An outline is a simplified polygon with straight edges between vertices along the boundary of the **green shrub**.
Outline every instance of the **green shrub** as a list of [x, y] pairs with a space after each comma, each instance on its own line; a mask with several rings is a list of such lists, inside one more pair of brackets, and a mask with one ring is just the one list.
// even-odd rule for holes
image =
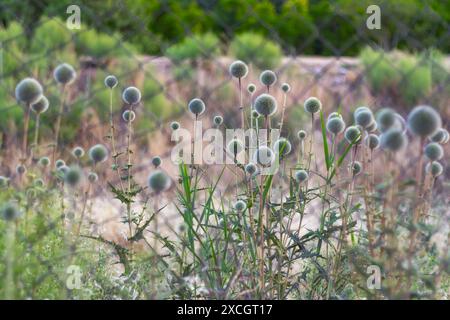
[[167, 49], [166, 54], [173, 62], [178, 63], [185, 61], [191, 61], [200, 58], [211, 59], [218, 55], [220, 51], [219, 48], [219, 39], [214, 34], [210, 33], [195, 35], [184, 39], [181, 43], [173, 45]]

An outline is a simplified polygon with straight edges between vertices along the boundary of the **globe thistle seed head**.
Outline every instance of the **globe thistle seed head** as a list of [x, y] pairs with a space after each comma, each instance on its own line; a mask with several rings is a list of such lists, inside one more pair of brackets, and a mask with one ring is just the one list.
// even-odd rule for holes
[[244, 149], [244, 146], [242, 142], [238, 139], [233, 139], [228, 143], [227, 148], [227, 150], [231, 155], [236, 156], [241, 153]]
[[391, 128], [394, 124], [396, 120], [396, 112], [390, 108], [382, 108], [377, 112], [376, 117], [376, 121], [381, 132], [384, 132]]
[[256, 165], [253, 163], [248, 163], [245, 167], [245, 172], [250, 175], [253, 176], [257, 173], [258, 169]]
[[444, 153], [443, 149], [441, 145], [435, 142], [432, 142], [427, 145], [426, 145], [424, 149], [424, 153], [427, 158], [432, 161], [441, 160], [444, 154]]
[[440, 162], [432, 161], [434, 162], [429, 162], [426, 167], [426, 172], [429, 173], [435, 178], [439, 176], [443, 173], [443, 167]]
[[218, 115], [214, 117], [213, 120], [214, 124], [217, 126], [221, 125], [223, 122], [223, 117]]
[[279, 139], [275, 141], [273, 148], [276, 154], [281, 155], [279, 156], [283, 157], [287, 155], [291, 152], [292, 147], [290, 141], [285, 138], [279, 138]]
[[334, 135], [337, 135], [341, 133], [345, 130], [345, 124], [344, 120], [340, 117], [333, 117], [328, 120], [326, 126], [327, 130]]
[[295, 172], [294, 177], [295, 175], [295, 179], [298, 183], [302, 183], [308, 180], [309, 179], [309, 175], [307, 171], [305, 170], [299, 170]]
[[441, 128], [437, 130], [435, 134], [429, 137], [430, 141], [439, 143], [443, 144], [445, 140], [447, 135], [448, 135], [448, 131], [442, 128]]
[[259, 79], [262, 84], [266, 86], [270, 86], [275, 84], [277, 80], [277, 76], [276, 76], [275, 72], [274, 72], [270, 70], [265, 70], [260, 74], [260, 78]]
[[379, 137], [375, 134], [369, 134], [365, 139], [366, 146], [370, 149], [373, 150], [377, 149], [379, 147], [380, 141]]
[[81, 170], [78, 166], [72, 166], [66, 171], [64, 176], [64, 180], [66, 184], [72, 187], [75, 187], [81, 182], [83, 174]]
[[291, 86], [287, 83], [283, 83], [281, 86], [282, 91], [285, 93], [286, 93], [290, 92], [291, 88]]
[[414, 108], [409, 114], [407, 120], [407, 124], [408, 128], [413, 134], [418, 136], [425, 137], [432, 135], [440, 128], [442, 123], [441, 118], [438, 112], [430, 106], [426, 106], [422, 105]]
[[141, 100], [141, 93], [139, 89], [133, 86], [129, 86], [131, 87], [128, 87], [123, 91], [122, 96], [123, 101], [129, 105], [133, 105], [138, 104]]
[[402, 149], [406, 146], [408, 141], [406, 136], [402, 130], [395, 128], [391, 128], [382, 134], [380, 138], [380, 145], [382, 149], [389, 150], [395, 152], [396, 152]]
[[1, 217], [6, 221], [13, 221], [19, 219], [22, 214], [16, 204], [9, 202], [8, 202], [2, 206], [0, 212], [1, 210]]
[[371, 124], [369, 124], [366, 128], [367, 132], [373, 133], [374, 132], [378, 129], [378, 125], [376, 121], [374, 119]]
[[240, 212], [242, 212], [246, 210], [247, 206], [247, 205], [243, 200], [239, 200], [235, 202], [234, 207], [235, 211]]
[[302, 130], [300, 130], [297, 132], [297, 136], [300, 140], [304, 140], [305, 139], [307, 135], [306, 131]]
[[267, 117], [273, 115], [277, 110], [277, 103], [274, 97], [268, 94], [261, 94], [255, 99], [254, 106], [255, 110], [261, 115]]
[[321, 102], [318, 98], [314, 97], [309, 97], [304, 103], [304, 110], [309, 113], [313, 114], [316, 113], [321, 110], [322, 106]]
[[353, 176], [355, 176], [361, 173], [362, 169], [362, 164], [358, 161], [354, 161], [354, 162], [351, 167]]
[[50, 159], [47, 157], [41, 157], [39, 160], [39, 165], [41, 165], [43, 167], [48, 167], [50, 164]]
[[70, 169], [67, 165], [63, 165], [57, 168], [57, 172], [60, 178], [64, 179], [65, 175], [69, 170]]
[[205, 110], [206, 108], [205, 104], [202, 100], [198, 98], [194, 98], [189, 102], [188, 107], [189, 111], [193, 114], [197, 116], [201, 115]]
[[175, 131], [176, 129], [177, 131], [180, 127], [180, 126], [179, 122], [175, 121], [174, 121], [170, 123], [170, 128]]
[[47, 111], [49, 106], [49, 102], [47, 98], [46, 97], [42, 95], [37, 102], [33, 103], [31, 106], [31, 110], [37, 114], [39, 114], [43, 113]]
[[259, 118], [260, 114], [255, 110], [253, 110], [252, 113], [252, 117], [255, 119]]
[[445, 131], [445, 136], [441, 144], [445, 144], [448, 143], [449, 139], [450, 139], [450, 135], [448, 131], [446, 129]]
[[370, 108], [366, 106], [361, 106], [357, 108], [354, 111], [354, 115], [355, 115], [361, 111], [365, 111], [372, 112]]
[[151, 160], [152, 165], [156, 168], [160, 166], [162, 163], [162, 159], [158, 156], [154, 156]]
[[85, 152], [83, 148], [79, 146], [77, 147], [75, 147], [72, 151], [73, 156], [77, 157], [75, 158], [80, 158], [84, 156]]
[[15, 94], [16, 100], [23, 103], [27, 105], [31, 105], [39, 100], [43, 94], [43, 90], [41, 84], [36, 80], [32, 78], [25, 78], [18, 83], [15, 89]]
[[64, 85], [68, 85], [72, 83], [75, 79], [76, 77], [76, 73], [74, 69], [71, 65], [66, 63], [62, 63], [55, 68], [53, 75], [55, 80], [60, 84]]
[[101, 144], [98, 144], [90, 148], [89, 153], [89, 157], [94, 163], [98, 163], [102, 162], [106, 160], [108, 156], [108, 151], [105, 146]]
[[43, 187], [45, 184], [43, 179], [39, 178], [38, 178], [33, 181], [33, 185], [36, 187]]
[[327, 119], [328, 121], [333, 118], [341, 118], [342, 120], [342, 115], [338, 112], [334, 112], [330, 113], [330, 114]]
[[247, 86], [247, 91], [250, 93], [254, 93], [256, 91], [256, 87], [255, 84], [251, 83]]
[[111, 89], [115, 88], [118, 84], [118, 82], [117, 78], [113, 75], [108, 75], [104, 80], [104, 82], [105, 86]]
[[355, 120], [356, 125], [358, 125], [365, 129], [370, 125], [371, 125], [374, 120], [372, 112], [369, 110], [360, 110], [360, 111], [354, 114]]
[[237, 60], [232, 63], [231, 64], [229, 68], [229, 72], [232, 77], [239, 78], [244, 78], [247, 76], [248, 72], [248, 67], [244, 62], [240, 60]]
[[59, 168], [66, 165], [65, 161], [61, 159], [59, 159], [55, 161], [55, 167], [58, 168]]
[[94, 172], [89, 172], [88, 176], [88, 180], [90, 183], [94, 183], [98, 181], [98, 175]]
[[133, 122], [135, 120], [136, 116], [134, 111], [130, 110], [125, 110], [122, 115], [123, 120], [126, 122]]
[[275, 155], [273, 151], [269, 147], [265, 146], [260, 146], [254, 153], [253, 157], [253, 161], [254, 163], [263, 167], [268, 167], [272, 165], [275, 160]]
[[148, 180], [148, 184], [151, 190], [152, 190], [157, 193], [159, 193], [165, 191], [170, 188], [171, 182], [170, 178], [164, 171], [160, 170], [155, 170], [149, 175]]
[[0, 177], [0, 189], [6, 188], [8, 186], [9, 180], [7, 177], [1, 176]]
[[18, 175], [22, 175], [26, 173], [27, 169], [26, 169], [25, 165], [20, 164], [16, 166], [16, 172]]
[[360, 129], [356, 126], [349, 126], [345, 131], [344, 136], [348, 143], [359, 142], [361, 138], [361, 133]]

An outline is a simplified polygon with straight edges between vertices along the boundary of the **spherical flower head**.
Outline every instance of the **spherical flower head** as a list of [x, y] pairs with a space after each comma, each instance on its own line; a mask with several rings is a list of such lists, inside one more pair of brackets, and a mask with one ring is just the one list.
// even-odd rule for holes
[[344, 136], [348, 143], [356, 143], [360, 141], [361, 137], [361, 133], [360, 129], [356, 126], [349, 126], [345, 131]]
[[366, 128], [367, 132], [373, 133], [374, 132], [378, 129], [378, 125], [376, 121], [374, 119], [371, 124], [369, 124]]
[[39, 178], [38, 178], [33, 181], [33, 185], [36, 187], [43, 187], [44, 185], [45, 184], [43, 179]]
[[231, 155], [236, 156], [241, 153], [244, 149], [244, 146], [242, 142], [238, 139], [233, 139], [228, 143], [227, 148], [227, 150]]
[[274, 72], [270, 70], [265, 70], [260, 74], [260, 78], [259, 78], [261, 83], [266, 86], [270, 86], [275, 84], [277, 80], [277, 76], [276, 76], [275, 72]]
[[302, 130], [300, 130], [297, 132], [297, 136], [300, 140], [304, 140], [305, 139], [307, 135], [306, 131]]
[[426, 172], [429, 173], [435, 178], [439, 176], [443, 173], [443, 166], [438, 162], [435, 161], [428, 163], [426, 167]]
[[7, 177], [1, 176], [0, 177], [0, 189], [6, 188], [8, 186], [9, 180]]
[[354, 114], [355, 119], [355, 123], [365, 129], [370, 125], [371, 125], [374, 120], [372, 112], [369, 110], [362, 110]]
[[443, 149], [441, 145], [435, 142], [432, 142], [425, 146], [424, 151], [425, 156], [430, 160], [433, 161], [439, 160], [443, 158], [444, 153]]
[[141, 93], [139, 89], [133, 86], [130, 86], [125, 89], [122, 94], [122, 98], [124, 102], [130, 105], [134, 105], [139, 103], [141, 100]]
[[76, 77], [76, 73], [73, 67], [70, 65], [66, 63], [62, 63], [55, 68], [53, 75], [55, 80], [60, 84], [64, 85], [68, 85], [72, 83], [75, 79]]
[[98, 144], [90, 148], [89, 153], [89, 157], [94, 163], [98, 163], [102, 162], [106, 160], [108, 156], [108, 151], [105, 146], [101, 144]]
[[175, 131], [176, 129], [177, 131], [180, 127], [180, 126], [179, 122], [175, 121], [174, 121], [170, 123], [170, 128]]
[[252, 176], [256, 174], [258, 170], [257, 166], [253, 163], [248, 163], [245, 167], [245, 172], [248, 174]]
[[47, 98], [46, 97], [42, 95], [37, 102], [33, 103], [31, 106], [31, 110], [37, 114], [39, 114], [43, 113], [47, 111], [49, 106], [49, 102]]
[[85, 152], [83, 148], [79, 146], [77, 147], [76, 147], [72, 150], [72, 154], [77, 158], [80, 158], [84, 156]]
[[331, 112], [333, 113], [329, 113], [331, 114], [329, 115], [327, 120], [331, 120], [330, 119], [338, 117], [338, 118], [342, 118], [342, 115], [338, 112]]
[[64, 176], [64, 180], [66, 184], [72, 187], [76, 187], [81, 181], [83, 176], [83, 174], [81, 170], [78, 166], [72, 166], [66, 171]]
[[8, 202], [2, 206], [0, 211], [2, 219], [6, 220], [7, 221], [13, 221], [18, 219], [22, 214], [21, 212], [16, 205], [10, 202]]
[[223, 122], [223, 118], [222, 116], [218, 116], [218, 115], [214, 117], [213, 120], [214, 124], [218, 126], [222, 124]]
[[57, 168], [57, 172], [58, 176], [64, 180], [65, 175], [69, 170], [71, 168], [67, 167], [69, 166], [63, 165]]
[[159, 167], [162, 163], [162, 159], [158, 156], [154, 156], [151, 160], [152, 165], [155, 167]]
[[327, 130], [334, 135], [337, 135], [345, 131], [345, 124], [344, 120], [340, 117], [333, 117], [328, 120], [326, 126]]
[[369, 149], [374, 150], [378, 148], [380, 143], [379, 137], [375, 134], [369, 134], [365, 139], [365, 141], [366, 145]]
[[117, 86], [118, 82], [117, 78], [113, 75], [109, 75], [105, 78], [104, 82], [105, 86], [111, 89], [115, 88]]
[[290, 141], [285, 138], [281, 138], [277, 140], [276, 140], [274, 144], [273, 148], [276, 153], [282, 157], [286, 156], [287, 155], [291, 152], [292, 147]]
[[448, 131], [442, 128], [439, 128], [434, 135], [430, 136], [430, 141], [439, 143], [443, 144], [446, 139], [446, 138], [448, 135]]
[[43, 167], [48, 167], [50, 164], [50, 159], [47, 157], [43, 157], [39, 159], [39, 165], [41, 165]]
[[316, 113], [320, 111], [322, 107], [321, 101], [318, 98], [314, 97], [309, 97], [304, 103], [304, 107], [305, 111], [312, 114]]
[[273, 115], [277, 110], [277, 103], [274, 97], [268, 94], [261, 94], [255, 99], [254, 106], [255, 110], [261, 115], [267, 117]]
[[389, 150], [395, 152], [396, 152], [404, 148], [407, 144], [407, 138], [403, 131], [400, 129], [395, 128], [391, 128], [382, 134], [380, 138], [380, 145], [382, 149]]
[[90, 172], [88, 175], [88, 180], [90, 183], [94, 183], [98, 181], [98, 175], [94, 172]]
[[308, 172], [305, 170], [297, 170], [294, 175], [297, 182], [302, 183], [308, 180], [309, 176]]
[[22, 175], [26, 173], [27, 170], [25, 166], [21, 164], [20, 164], [16, 166], [16, 172], [18, 175]]
[[242, 200], [238, 200], [234, 205], [234, 207], [235, 211], [239, 212], [243, 212], [247, 208], [247, 204]]
[[255, 84], [251, 83], [247, 86], [247, 91], [250, 93], [254, 93], [256, 89], [256, 88]]
[[126, 122], [133, 122], [135, 120], [136, 116], [134, 111], [130, 110], [125, 110], [122, 115], [123, 120]]
[[155, 170], [149, 175], [148, 182], [150, 189], [157, 193], [159, 193], [165, 191], [170, 188], [171, 182], [171, 181], [169, 177], [164, 171], [160, 170]]
[[376, 116], [376, 120], [381, 132], [384, 132], [391, 128], [395, 123], [396, 119], [396, 112], [393, 110], [389, 108], [382, 108], [377, 112]]
[[229, 68], [229, 72], [232, 77], [239, 78], [244, 78], [247, 76], [248, 72], [248, 68], [246, 64], [242, 61], [241, 60], [237, 60], [232, 63], [231, 64]]
[[58, 168], [59, 168], [66, 165], [64, 160], [60, 159], [59, 159], [55, 161], [55, 167]]
[[253, 119], [257, 119], [261, 116], [260, 115], [256, 110], [253, 110], [251, 114], [253, 118]]
[[450, 139], [450, 135], [448, 131], [446, 129], [445, 131], [445, 136], [442, 142], [442, 144], [444, 144], [448, 143]]
[[438, 112], [429, 106], [416, 106], [409, 114], [407, 120], [407, 124], [408, 128], [413, 134], [421, 137], [425, 137], [433, 135], [441, 126], [442, 121], [440, 116]]
[[357, 108], [354, 111], [354, 115], [355, 115], [361, 111], [367, 111], [371, 112], [371, 109], [369, 107], [365, 106], [361, 106]]
[[253, 158], [253, 162], [263, 167], [267, 167], [272, 165], [275, 160], [275, 155], [273, 151], [269, 147], [265, 146], [260, 146], [254, 153]]
[[21, 102], [25, 104], [30, 105], [36, 102], [41, 98], [43, 91], [41, 84], [36, 80], [32, 78], [25, 78], [18, 83], [15, 89], [15, 94], [17, 101]]
[[355, 176], [361, 173], [362, 169], [362, 164], [358, 161], [354, 161], [354, 162], [351, 167], [353, 176]]
[[282, 91], [285, 93], [286, 93], [290, 92], [291, 88], [289, 84], [287, 83], [283, 83], [281, 86]]
[[198, 98], [194, 98], [189, 102], [188, 107], [189, 111], [198, 117], [200, 115], [204, 112], [206, 108], [205, 104], [202, 100]]

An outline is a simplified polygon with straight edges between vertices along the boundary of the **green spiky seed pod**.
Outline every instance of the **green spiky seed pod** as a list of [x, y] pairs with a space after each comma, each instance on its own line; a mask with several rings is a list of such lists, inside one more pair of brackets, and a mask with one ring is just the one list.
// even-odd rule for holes
[[180, 126], [179, 122], [174, 121], [170, 123], [170, 128], [174, 131], [179, 129], [180, 127]]
[[361, 173], [362, 169], [362, 164], [358, 161], [354, 161], [354, 163], [352, 165], [352, 172], [353, 176], [355, 176]]
[[277, 110], [277, 103], [274, 97], [268, 94], [261, 94], [255, 99], [254, 106], [255, 110], [261, 115], [267, 117], [273, 115]]
[[59, 159], [55, 161], [55, 167], [58, 168], [59, 168], [66, 165], [64, 160], [60, 159]]
[[309, 179], [309, 175], [307, 171], [303, 170], [299, 170], [295, 172], [294, 176], [296, 181], [300, 183], [302, 183], [308, 180]]
[[25, 104], [30, 105], [37, 102], [41, 98], [43, 91], [41, 84], [36, 80], [32, 78], [25, 78], [18, 83], [15, 89], [15, 94], [16, 100]]
[[33, 181], [33, 185], [36, 187], [43, 187], [45, 184], [43, 179], [39, 178], [38, 178]]
[[0, 189], [6, 188], [7, 187], [9, 183], [9, 179], [3, 176], [0, 176]]
[[1, 211], [1, 218], [7, 221], [13, 221], [19, 219], [22, 214], [20, 210], [18, 208], [16, 204], [9, 202], [8, 202], [2, 206], [0, 211]]
[[41, 165], [43, 167], [48, 167], [50, 164], [50, 159], [47, 157], [43, 157], [39, 159], [39, 165]]
[[275, 156], [274, 153], [269, 147], [265, 146], [260, 146], [254, 153], [253, 158], [253, 162], [263, 167], [267, 167], [271, 165], [272, 165], [275, 160]]
[[257, 173], [258, 169], [256, 165], [253, 163], [248, 163], [245, 167], [245, 172], [250, 175], [253, 176]]
[[361, 133], [360, 129], [356, 126], [349, 126], [345, 131], [344, 136], [348, 143], [355, 143], [360, 141], [361, 137]]
[[222, 116], [218, 116], [218, 115], [214, 117], [213, 120], [214, 124], [217, 126], [221, 125], [223, 122], [223, 118]]
[[425, 137], [433, 135], [440, 128], [442, 123], [441, 118], [438, 112], [429, 106], [416, 106], [409, 114], [407, 120], [407, 124], [408, 128], [413, 134], [421, 137]]
[[83, 148], [79, 146], [77, 147], [75, 147], [72, 151], [73, 156], [75, 156], [77, 158], [82, 158], [84, 156], [85, 152]]
[[235, 211], [240, 212], [242, 212], [246, 210], [247, 206], [247, 204], [242, 200], [238, 200], [234, 205], [234, 207]]
[[396, 112], [393, 110], [389, 108], [383, 108], [378, 111], [376, 115], [376, 120], [381, 132], [384, 132], [391, 128], [395, 123], [396, 119]]
[[43, 113], [47, 111], [49, 106], [49, 102], [47, 98], [46, 97], [42, 95], [39, 100], [31, 105], [31, 110], [37, 114], [39, 114]]
[[75, 187], [81, 182], [83, 174], [81, 170], [78, 166], [72, 166], [66, 171], [64, 176], [64, 180], [66, 184], [72, 187]]
[[442, 128], [439, 128], [436, 133], [429, 138], [430, 140], [430, 141], [439, 143], [443, 144], [445, 140], [447, 135], [448, 135], [448, 131]]
[[430, 160], [433, 161], [439, 160], [443, 158], [444, 153], [443, 149], [441, 145], [435, 142], [432, 142], [425, 146], [424, 151], [425, 156]]
[[135, 120], [136, 116], [134, 111], [130, 110], [125, 110], [122, 115], [122, 117], [125, 122], [130, 122], [128, 121], [133, 122]]
[[247, 86], [247, 91], [250, 93], [254, 93], [256, 91], [256, 87], [255, 84], [251, 83]]
[[248, 72], [248, 68], [246, 64], [242, 61], [241, 60], [237, 60], [232, 63], [231, 64], [229, 68], [229, 72], [232, 77], [239, 78], [244, 78], [247, 76]]
[[307, 135], [306, 131], [302, 130], [300, 130], [297, 132], [297, 136], [300, 140], [304, 140], [305, 139]]
[[170, 188], [171, 182], [171, 181], [169, 177], [164, 171], [160, 170], [155, 170], [149, 175], [148, 182], [150, 189], [157, 193], [159, 193], [165, 191]]
[[108, 151], [105, 146], [101, 144], [98, 144], [90, 148], [89, 153], [89, 157], [94, 163], [98, 163], [102, 162], [106, 160], [108, 156]]
[[260, 78], [259, 79], [262, 84], [266, 86], [270, 86], [275, 84], [277, 80], [277, 76], [276, 76], [275, 72], [274, 72], [270, 70], [265, 70], [260, 74]]
[[281, 86], [282, 91], [285, 93], [286, 93], [290, 92], [291, 88], [289, 84], [287, 83], [283, 83]]
[[16, 166], [16, 172], [18, 175], [22, 175], [26, 173], [27, 170], [25, 166], [21, 164], [20, 164]]
[[205, 104], [202, 100], [198, 98], [195, 98], [191, 100], [188, 105], [188, 108], [190, 112], [198, 117], [200, 115], [204, 112], [206, 108]]
[[131, 86], [125, 89], [122, 94], [122, 100], [129, 105], [134, 105], [138, 104], [141, 100], [141, 93], [139, 89], [135, 87]]
[[380, 141], [378, 136], [374, 134], [369, 134], [365, 139], [366, 146], [370, 149], [373, 150], [377, 149], [379, 147]]
[[304, 110], [309, 113], [313, 114], [318, 112], [321, 110], [322, 106], [321, 102], [318, 98], [314, 97], [309, 97], [304, 103]]
[[327, 122], [326, 127], [328, 131], [334, 135], [337, 135], [345, 131], [345, 123], [343, 119], [341, 117], [337, 116], [337, 117], [330, 118]]
[[365, 129], [370, 125], [371, 125], [374, 120], [372, 112], [369, 110], [362, 110], [354, 114], [354, 116], [356, 125], [358, 125]]
[[443, 166], [438, 162], [434, 161], [429, 163], [428, 163], [426, 167], [426, 172], [431, 173], [431, 175], [435, 178], [439, 176], [443, 173]]
[[406, 146], [408, 141], [406, 136], [402, 130], [394, 128], [391, 128], [382, 134], [380, 138], [380, 145], [382, 149], [389, 150], [395, 152], [396, 152], [402, 149]]
[[55, 68], [53, 75], [55, 80], [60, 84], [64, 85], [68, 85], [72, 83], [75, 79], [76, 77], [76, 73], [74, 69], [71, 65], [66, 63], [62, 63]]
[[227, 150], [231, 155], [236, 156], [241, 153], [244, 149], [244, 146], [242, 142], [238, 139], [233, 139], [228, 143], [227, 148]]
[[90, 183], [94, 183], [98, 181], [98, 175], [94, 172], [90, 172], [88, 175], [88, 180]]
[[162, 163], [162, 159], [158, 156], [154, 156], [151, 160], [152, 165], [156, 168], [160, 166]]
[[291, 152], [292, 147], [290, 141], [285, 138], [281, 138], [277, 140], [276, 140], [274, 144], [273, 148], [276, 153], [282, 157], [283, 157], [287, 155]]
[[118, 84], [118, 82], [117, 78], [113, 75], [109, 75], [105, 78], [104, 82], [105, 86], [111, 89], [115, 88]]

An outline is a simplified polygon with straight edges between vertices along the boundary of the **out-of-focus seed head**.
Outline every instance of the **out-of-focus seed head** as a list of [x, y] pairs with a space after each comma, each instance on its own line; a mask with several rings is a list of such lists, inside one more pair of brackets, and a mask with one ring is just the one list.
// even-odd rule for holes
[[94, 172], [90, 172], [88, 175], [88, 180], [90, 183], [94, 183], [98, 181], [98, 175]]
[[358, 112], [355, 112], [354, 116], [356, 125], [358, 125], [365, 129], [370, 125], [371, 125], [374, 120], [374, 118], [372, 112], [369, 110], [368, 110], [363, 109]]
[[191, 100], [188, 105], [188, 108], [190, 112], [197, 116], [201, 115], [205, 110], [206, 108], [205, 104], [202, 99], [197, 98], [195, 98]]
[[327, 122], [326, 127], [329, 132], [335, 135], [337, 135], [341, 133], [345, 130], [345, 123], [343, 119], [341, 117], [337, 116], [337, 117], [330, 118]]
[[133, 122], [135, 120], [136, 116], [134, 111], [130, 110], [125, 110], [122, 115], [123, 120], [126, 122]]
[[269, 116], [273, 115], [277, 110], [277, 103], [274, 97], [268, 94], [261, 94], [255, 99], [254, 106], [255, 110], [261, 115], [266, 117]]
[[1, 176], [0, 177], [0, 189], [6, 188], [8, 186], [9, 180], [7, 177]]
[[214, 117], [213, 120], [214, 124], [217, 126], [221, 125], [223, 122], [223, 117], [218, 115]]
[[368, 124], [370, 125], [366, 127], [367, 132], [373, 133], [374, 132], [378, 129], [378, 125], [376, 121], [375, 120], [370, 124]]
[[134, 105], [139, 103], [141, 100], [141, 93], [139, 89], [133, 86], [130, 86], [125, 89], [122, 94], [122, 98], [124, 102], [130, 105]]
[[309, 97], [304, 103], [304, 110], [309, 113], [313, 114], [318, 112], [321, 110], [322, 106], [321, 102], [318, 98], [314, 97]]
[[60, 178], [61, 177], [63, 180], [65, 176], [65, 174], [69, 171], [69, 167], [65, 165], [63, 165], [57, 168], [57, 172]]
[[180, 126], [179, 122], [175, 121], [174, 121], [170, 123], [170, 128], [173, 130], [177, 130], [181, 127]]
[[429, 173], [435, 178], [439, 176], [443, 173], [443, 166], [438, 162], [435, 161], [428, 163], [426, 167], [426, 172]]
[[274, 72], [270, 70], [264, 70], [260, 75], [260, 83], [266, 86], [270, 86], [275, 84], [277, 80], [277, 76], [276, 76], [275, 72]]
[[370, 108], [366, 106], [361, 106], [357, 108], [354, 111], [354, 115], [355, 115], [361, 111], [365, 111], [372, 112]]
[[55, 167], [58, 168], [59, 168], [66, 165], [64, 160], [60, 159], [59, 159], [55, 161]]
[[117, 78], [113, 75], [109, 75], [105, 78], [104, 82], [105, 86], [111, 89], [115, 88], [118, 84], [118, 82]]
[[8, 202], [2, 206], [0, 212], [1, 210], [1, 218], [7, 221], [13, 221], [19, 219], [22, 214], [16, 204], [9, 202]]
[[432, 142], [425, 146], [424, 151], [425, 156], [430, 160], [433, 161], [439, 160], [443, 158], [444, 153], [443, 149], [441, 145], [435, 142]]
[[281, 86], [282, 91], [285, 93], [286, 93], [290, 92], [291, 88], [289, 84], [287, 83], [283, 83]]
[[41, 98], [43, 91], [41, 84], [36, 80], [32, 78], [25, 78], [18, 83], [15, 89], [16, 100], [25, 104], [30, 105], [37, 102]]
[[380, 138], [380, 145], [382, 149], [389, 150], [395, 152], [396, 152], [402, 149], [407, 145], [408, 141], [406, 136], [402, 130], [395, 128], [391, 128], [382, 134]]
[[245, 172], [248, 174], [252, 176], [256, 174], [258, 170], [257, 166], [253, 163], [248, 163], [245, 167]]
[[254, 111], [253, 109], [252, 114], [253, 119], [255, 119], [259, 118], [260, 114], [255, 110]]
[[309, 179], [309, 175], [307, 171], [305, 170], [297, 170], [294, 175], [297, 182], [302, 183], [308, 180]]
[[26, 169], [25, 165], [20, 164], [16, 166], [16, 172], [18, 175], [22, 175], [26, 173], [27, 169]]
[[277, 154], [281, 157], [283, 157], [287, 155], [291, 152], [292, 147], [290, 141], [285, 138], [279, 138], [279, 139], [275, 141], [273, 148], [276, 154]]
[[354, 163], [352, 165], [352, 172], [353, 176], [355, 176], [361, 173], [362, 169], [362, 164], [358, 161], [354, 161]]
[[348, 143], [355, 143], [361, 140], [361, 133], [360, 129], [356, 126], [349, 126], [345, 131], [344, 136]]
[[48, 167], [50, 164], [50, 159], [47, 157], [41, 157], [39, 160], [39, 165], [41, 165], [43, 167]]
[[328, 121], [333, 118], [340, 117], [338, 118], [342, 118], [342, 115], [338, 112], [334, 112], [330, 113], [330, 114], [327, 119]]
[[149, 175], [148, 182], [150, 189], [157, 193], [159, 193], [165, 191], [169, 188], [171, 184], [171, 180], [170, 178], [164, 171], [160, 170], [155, 170]]
[[231, 64], [229, 68], [229, 72], [232, 77], [239, 78], [244, 78], [247, 76], [248, 72], [248, 67], [244, 62], [240, 60], [237, 60], [232, 63]]
[[37, 114], [39, 114], [43, 113], [47, 111], [49, 106], [49, 102], [47, 98], [46, 97], [42, 95], [37, 102], [33, 103], [31, 106], [31, 110]]
[[72, 187], [76, 187], [81, 181], [83, 176], [83, 174], [81, 170], [78, 166], [71, 166], [67, 171], [64, 176], [64, 180], [66, 184]]
[[365, 139], [366, 146], [370, 149], [373, 150], [377, 149], [379, 147], [380, 141], [379, 137], [375, 134], [369, 134]]
[[297, 136], [300, 140], [304, 140], [305, 139], [307, 135], [306, 131], [302, 130], [300, 130], [297, 132]]
[[72, 151], [73, 156], [77, 157], [75, 158], [80, 158], [84, 156], [85, 152], [83, 148], [79, 146], [77, 147], [75, 147]]
[[68, 85], [72, 83], [75, 79], [76, 77], [76, 73], [74, 69], [71, 65], [66, 63], [62, 63], [55, 68], [53, 75], [55, 80], [60, 84], [64, 85]]
[[442, 123], [441, 118], [439, 114], [436, 110], [429, 106], [416, 106], [409, 114], [407, 120], [408, 129], [415, 135], [419, 136], [424, 137], [430, 136], [436, 133], [436, 131], [440, 128]]
[[381, 132], [384, 132], [391, 128], [394, 124], [396, 120], [395, 111], [389, 108], [382, 108], [377, 112], [376, 116], [376, 120]]
[[243, 212], [247, 208], [247, 204], [242, 200], [237, 200], [239, 201], [236, 201], [234, 205], [234, 209], [238, 212]]
[[160, 166], [162, 163], [162, 159], [158, 156], [154, 156], [151, 161], [152, 165], [156, 168]]
[[251, 83], [247, 86], [247, 91], [250, 93], [254, 93], [256, 91], [256, 87], [255, 84]]
[[33, 181], [33, 185], [36, 187], [43, 187], [45, 184], [43, 179], [39, 178], [38, 178]]
[[275, 156], [273, 150], [266, 146], [260, 146], [254, 153], [253, 158], [253, 162], [263, 167], [267, 167], [272, 165], [275, 160]]
[[443, 144], [445, 140], [448, 135], [448, 131], [442, 128], [439, 128], [436, 133], [429, 138], [430, 140], [430, 141], [439, 143]]
[[102, 162], [106, 160], [108, 156], [108, 151], [105, 146], [101, 144], [98, 144], [90, 148], [89, 153], [89, 157], [94, 163], [98, 163]]
[[236, 156], [241, 153], [244, 149], [244, 146], [242, 142], [238, 139], [233, 139], [228, 143], [227, 148], [227, 150], [231, 155]]

